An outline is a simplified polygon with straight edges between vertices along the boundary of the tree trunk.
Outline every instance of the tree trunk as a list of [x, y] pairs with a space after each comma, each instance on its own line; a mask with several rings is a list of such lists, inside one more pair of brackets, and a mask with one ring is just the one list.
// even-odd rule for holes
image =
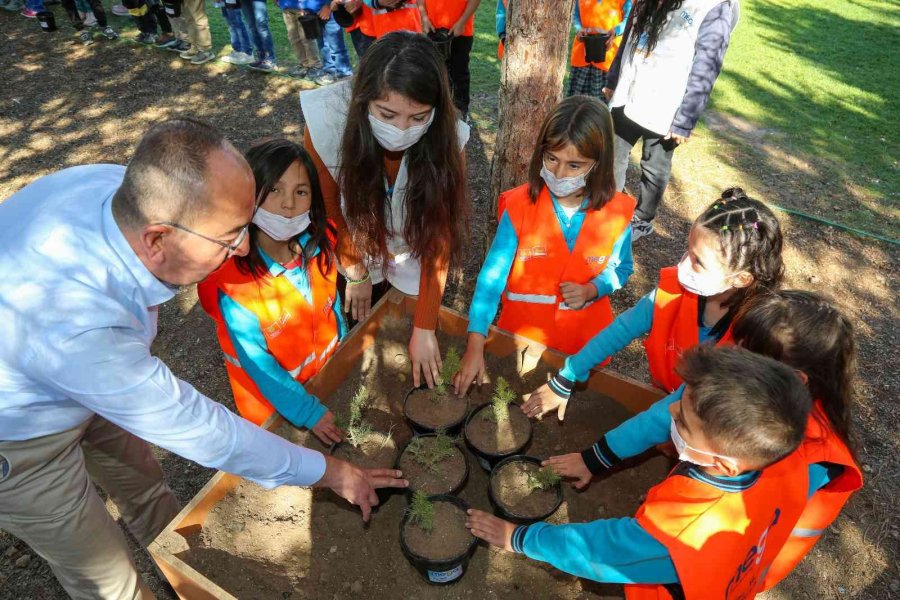
[[[491, 170], [491, 223], [496, 213], [497, 201], [500, 193], [526, 182], [528, 167], [541, 123], [552, 107], [561, 99], [563, 81], [568, 61], [569, 37], [575, 0], [510, 0], [507, 18], [505, 53], [501, 66], [501, 78], [499, 108], [499, 130], [496, 140]], [[487, 235], [494, 233], [492, 227]]]

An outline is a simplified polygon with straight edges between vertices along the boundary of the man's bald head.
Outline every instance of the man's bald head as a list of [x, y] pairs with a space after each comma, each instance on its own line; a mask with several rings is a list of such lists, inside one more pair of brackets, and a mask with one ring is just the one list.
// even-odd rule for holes
[[191, 118], [177, 118], [154, 125], [141, 139], [127, 168], [123, 182], [113, 201], [113, 210], [117, 223], [124, 229], [138, 229], [152, 222], [170, 221], [188, 226], [212, 207], [209, 196], [210, 178], [210, 159], [213, 154], [223, 153], [249, 171], [249, 167], [234, 146], [218, 131], [207, 123]]

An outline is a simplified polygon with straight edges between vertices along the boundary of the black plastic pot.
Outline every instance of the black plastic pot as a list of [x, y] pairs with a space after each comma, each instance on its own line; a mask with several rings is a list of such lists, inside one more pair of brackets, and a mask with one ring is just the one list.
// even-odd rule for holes
[[49, 11], [41, 11], [37, 13], [37, 19], [41, 27], [44, 32], [52, 32], [57, 30], [55, 22], [55, 17], [53, 13]]
[[169, 17], [173, 17], [177, 18], [181, 16], [182, 6], [182, 0], [164, 0], [163, 4], [165, 13]]
[[541, 460], [532, 456], [520, 455], [510, 456], [498, 462], [494, 467], [491, 474], [491, 480], [488, 487], [489, 500], [494, 508], [494, 513], [500, 518], [511, 521], [518, 524], [528, 524], [545, 520], [557, 510], [563, 501], [563, 493], [561, 484], [554, 485], [557, 497], [557, 500], [552, 509], [545, 514], [531, 517], [518, 514], [503, 506], [500, 503], [495, 497], [493, 491], [493, 484], [494, 474], [498, 472], [503, 465], [514, 462], [524, 462], [536, 464], [540, 466]]
[[342, 28], [347, 29], [353, 26], [356, 20], [355, 15], [349, 12], [344, 5], [338, 5], [332, 13], [335, 20]]
[[[419, 387], [415, 387], [409, 390], [404, 398], [403, 411], [405, 419], [413, 431], [415, 435], [422, 435], [436, 432], [438, 428], [427, 426], [419, 423], [410, 418], [407, 414], [406, 407], [412, 393], [418, 391], [428, 389], [427, 383], [423, 383]], [[469, 414], [469, 400], [466, 396], [466, 410], [463, 416], [457, 421], [442, 427], [446, 433], [452, 437], [459, 435], [465, 422]]]
[[607, 49], [607, 42], [610, 36], [608, 33], [603, 34], [597, 33], [584, 35], [582, 39], [585, 47], [586, 62], [593, 63], [601, 63], [605, 61]]
[[530, 444], [533, 434], [533, 427], [529, 419], [529, 434], [527, 439], [522, 445], [507, 452], [496, 454], [480, 450], [470, 441], [468, 431], [469, 423], [485, 409], [489, 407], [491, 403], [485, 403], [471, 412], [466, 420], [464, 428], [464, 433], [466, 444], [475, 457], [480, 466], [486, 471], [490, 472], [493, 468], [505, 458], [522, 453], [526, 447]]
[[445, 60], [449, 59], [451, 52], [451, 48], [453, 36], [448, 29], [437, 29], [427, 33], [428, 37], [435, 45], [439, 52]]
[[317, 14], [311, 13], [306, 13], [301, 15], [297, 18], [303, 30], [305, 38], [310, 40], [315, 39], [319, 39], [323, 37], [323, 25]]
[[[463, 476], [458, 484], [443, 495], [454, 495], [466, 485], [469, 474], [468, 460], [466, 458], [462, 450], [457, 444], [455, 446], [463, 458], [464, 466], [465, 467]], [[404, 447], [398, 456], [395, 466], [396, 469], [400, 470], [400, 461], [409, 445], [417, 438], [422, 437], [436, 437], [436, 434], [432, 433], [428, 433], [414, 436]], [[407, 495], [411, 496], [416, 490], [411, 486], [405, 490]]]
[[[400, 526], [400, 544], [404, 555], [413, 567], [432, 585], [447, 585], [457, 582], [463, 577], [470, 558], [474, 551], [478, 540], [473, 537], [467, 549], [460, 555], [451, 559], [441, 560], [435, 560], [417, 555], [407, 546], [403, 533], [410, 516], [406, 513], [401, 521]], [[433, 502], [449, 502], [459, 507], [465, 512], [470, 508], [463, 500], [451, 495], [435, 495], [428, 498]]]
[[[375, 490], [379, 501], [378, 505], [372, 507], [372, 513], [377, 512], [379, 508], [385, 505], [391, 498], [399, 493], [405, 492], [402, 488], [378, 488]], [[333, 456], [338, 448], [339, 447], [347, 442], [334, 443], [330, 448], [329, 454]], [[361, 512], [360, 507], [354, 504], [350, 504], [350, 505], [354, 511]]]

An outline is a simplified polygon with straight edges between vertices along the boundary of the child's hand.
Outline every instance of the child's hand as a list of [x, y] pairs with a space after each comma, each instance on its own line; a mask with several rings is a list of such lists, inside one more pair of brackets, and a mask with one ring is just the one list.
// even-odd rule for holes
[[427, 35], [429, 33], [435, 30], [433, 25], [427, 15], [423, 7], [421, 11], [421, 17], [422, 33]]
[[567, 406], [568, 399], [560, 396], [550, 388], [549, 384], [545, 384], [532, 393], [522, 407], [523, 412], [530, 418], [540, 418], [545, 414], [557, 408], [557, 415], [559, 420], [563, 422]]
[[[362, 321], [368, 318], [371, 311], [372, 289], [372, 283], [370, 277], [359, 283], [351, 283], [348, 281], [345, 291], [344, 311], [350, 314], [351, 318], [357, 321]], [[366, 267], [362, 262], [347, 269], [347, 273], [348, 279], [360, 281], [366, 276]]]
[[475, 383], [480, 386], [484, 383], [485, 375], [484, 350], [485, 337], [476, 333], [471, 333], [469, 337], [467, 348], [462, 358], [460, 368], [453, 378], [454, 392], [461, 397], [465, 395], [472, 384]]
[[607, 101], [607, 102], [610, 101], [614, 94], [615, 90], [610, 88], [605, 87], [601, 90], [603, 95]]
[[318, 17], [323, 21], [328, 21], [331, 16], [331, 8], [330, 4], [326, 4], [326, 5], [322, 7], [318, 13]]
[[414, 327], [409, 344], [409, 356], [412, 363], [413, 375], [413, 387], [419, 387], [422, 379], [420, 372], [424, 375], [424, 379], [429, 388], [434, 388], [439, 381], [442, 364], [440, 350], [434, 330], [430, 330]]
[[599, 295], [597, 289], [592, 283], [584, 284], [584, 285], [572, 282], [562, 282], [560, 287], [563, 298], [566, 304], [570, 309], [577, 310], [583, 308], [586, 303], [594, 299]]
[[568, 479], [574, 479], [572, 485], [575, 489], [582, 490], [589, 484], [592, 478], [592, 474], [586, 465], [580, 453], [573, 453], [551, 457], [541, 463], [543, 467], [550, 467], [561, 476]]
[[455, 37], [462, 37], [465, 30], [466, 21], [459, 21], [454, 24], [450, 30], [450, 34]]
[[474, 536], [484, 540], [493, 545], [508, 551], [512, 551], [511, 540], [513, 534], [517, 527], [515, 524], [506, 521], [482, 511], [473, 509], [468, 509], [467, 515], [466, 525]]
[[312, 429], [312, 431], [321, 442], [327, 446], [342, 441], [343, 433], [335, 424], [335, 416], [331, 411], [327, 411], [320, 419]]

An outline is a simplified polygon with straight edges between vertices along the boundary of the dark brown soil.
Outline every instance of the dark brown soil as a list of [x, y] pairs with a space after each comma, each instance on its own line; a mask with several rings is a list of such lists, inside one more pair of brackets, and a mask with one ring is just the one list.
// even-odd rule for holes
[[[398, 467], [409, 482], [410, 491], [423, 491], [429, 495], [444, 494], [450, 493], [460, 485], [465, 477], [467, 468], [465, 455], [456, 447], [454, 454], [437, 465], [437, 470], [431, 469], [414, 459], [408, 451], [401, 454]], [[433, 445], [434, 437], [430, 436], [421, 437], [423, 446]]]
[[366, 468], [392, 468], [396, 461], [399, 451], [397, 444], [392, 435], [385, 434], [380, 432], [372, 432], [364, 437], [357, 447], [346, 441], [341, 443], [334, 449], [334, 456]]
[[460, 398], [450, 391], [440, 394], [432, 389], [412, 391], [406, 404], [406, 416], [417, 424], [433, 430], [449, 427], [458, 423], [466, 416], [469, 406], [467, 398]]
[[531, 428], [531, 423], [518, 405], [511, 404], [509, 408], [509, 420], [498, 422], [494, 421], [490, 412], [490, 405], [486, 405], [478, 410], [468, 423], [466, 427], [466, 435], [469, 441], [477, 448], [486, 453], [498, 455], [504, 455], [518, 450], [527, 442]]
[[528, 475], [535, 473], [540, 470], [540, 466], [534, 463], [521, 461], [513, 461], [491, 472], [491, 486], [494, 498], [509, 514], [526, 518], [539, 518], [549, 514], [555, 507], [558, 497], [556, 486], [546, 489], [532, 489], [528, 484]]
[[446, 560], [458, 557], [465, 553], [474, 538], [465, 526], [466, 514], [461, 508], [450, 502], [442, 501], [434, 501], [435, 518], [434, 527], [430, 533], [415, 524], [406, 523], [401, 534], [410, 550], [416, 555], [434, 560]]

